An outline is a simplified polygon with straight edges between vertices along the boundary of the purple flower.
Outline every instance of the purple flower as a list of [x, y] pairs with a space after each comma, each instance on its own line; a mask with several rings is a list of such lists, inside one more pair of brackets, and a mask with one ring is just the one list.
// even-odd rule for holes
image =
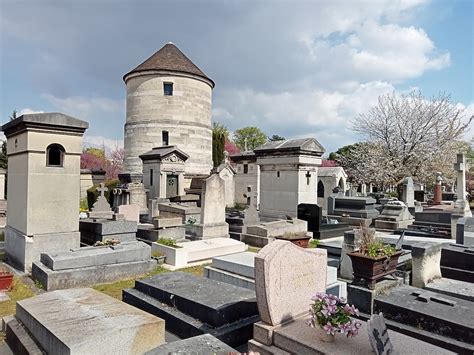
[[351, 325], [351, 321], [348, 322], [343, 324], [342, 323], [339, 327], [340, 331], [342, 334], [346, 334], [346, 333], [348, 334], [351, 330], [352, 329]]
[[327, 334], [335, 335], [335, 334], [337, 330], [337, 329], [328, 322], [327, 324], [323, 326], [323, 330], [325, 330]]
[[314, 301], [319, 301], [324, 299], [325, 297], [325, 293], [319, 292], [318, 292], [310, 299]]
[[359, 315], [359, 311], [358, 310], [354, 305], [345, 304], [344, 306], [344, 310], [352, 315]]
[[324, 305], [321, 311], [322, 314], [326, 316], [326, 317], [331, 315], [337, 312], [337, 306], [335, 305], [328, 304]]

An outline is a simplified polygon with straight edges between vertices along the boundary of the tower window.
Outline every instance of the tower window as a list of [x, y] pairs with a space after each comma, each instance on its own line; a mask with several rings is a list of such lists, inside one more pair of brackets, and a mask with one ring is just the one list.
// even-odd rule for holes
[[169, 132], [167, 131], [162, 131], [162, 145], [164, 146], [168, 146], [169, 144]]
[[65, 149], [61, 145], [57, 144], [52, 144], [47, 147], [46, 151], [46, 155], [47, 159], [46, 164], [48, 166], [57, 167], [61, 167], [63, 166]]
[[173, 94], [173, 83], [164, 83], [164, 95], [167, 96], [172, 96]]
[[246, 164], [244, 164], [243, 168], [243, 172], [244, 174], [248, 174], [248, 165]]

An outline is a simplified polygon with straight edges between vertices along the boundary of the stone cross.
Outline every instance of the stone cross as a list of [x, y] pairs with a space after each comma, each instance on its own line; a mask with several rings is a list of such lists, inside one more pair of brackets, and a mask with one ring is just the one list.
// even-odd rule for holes
[[409, 207], [413, 207], [415, 206], [414, 199], [414, 186], [412, 177], [406, 177], [403, 181], [402, 201]]
[[454, 165], [454, 169], [457, 173], [457, 199], [460, 200], [465, 200], [466, 198], [466, 181], [465, 176], [466, 166], [466, 162], [465, 155], [463, 154], [457, 154], [457, 160], [455, 164]]
[[252, 205], [256, 207], [257, 206], [257, 202], [258, 194], [259, 193], [252, 191], [254, 186], [251, 185], [247, 186], [247, 193], [244, 194], [244, 197], [248, 199], [250, 198], [250, 203], [248, 203], [248, 205]]
[[309, 171], [308, 170], [305, 176], [307, 178], [307, 182], [308, 186], [310, 184], [311, 172]]
[[104, 183], [100, 183], [100, 187], [97, 189], [100, 193], [100, 196], [105, 197], [105, 193], [108, 189], [105, 187]]
[[431, 301], [450, 306], [455, 306], [456, 302], [444, 298], [431, 296], [429, 293], [419, 292], [413, 292], [412, 295], [416, 296], [416, 300], [426, 303], [428, 303]]

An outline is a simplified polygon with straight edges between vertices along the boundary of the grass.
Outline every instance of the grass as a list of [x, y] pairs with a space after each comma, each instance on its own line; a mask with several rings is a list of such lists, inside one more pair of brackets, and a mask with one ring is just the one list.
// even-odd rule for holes
[[0, 318], [10, 315], [15, 313], [15, 305], [17, 301], [34, 296], [36, 294], [34, 290], [24, 282], [21, 277], [15, 276], [13, 280], [13, 286], [11, 290], [7, 292], [7, 293], [11, 300], [0, 302]]
[[261, 248], [254, 247], [250, 246], [248, 246], [248, 250], [247, 251], [255, 253], [258, 253], [259, 252]]
[[[100, 284], [92, 286], [92, 288], [103, 293], [120, 300], [122, 299], [122, 290], [128, 288], [133, 288], [135, 284], [135, 280], [140, 279], [167, 272], [172, 272], [160, 266], [157, 267], [157, 268], [143, 276], [136, 278], [121, 280], [116, 282], [104, 284]], [[179, 271], [186, 272], [202, 277], [204, 268], [207, 264], [203, 265], [195, 266], [177, 270]]]

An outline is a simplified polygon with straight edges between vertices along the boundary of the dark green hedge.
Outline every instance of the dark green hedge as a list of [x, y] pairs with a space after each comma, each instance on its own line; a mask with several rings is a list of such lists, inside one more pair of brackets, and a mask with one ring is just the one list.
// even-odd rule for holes
[[[112, 207], [113, 201], [113, 195], [112, 190], [121, 184], [119, 180], [110, 180], [105, 182], [105, 186], [108, 190], [105, 192], [105, 196], [107, 199], [111, 207]], [[87, 199], [89, 210], [91, 210], [93, 205], [97, 200], [99, 196], [99, 191], [97, 190], [99, 186], [100, 185], [94, 185], [94, 186], [88, 189], [87, 192]]]

